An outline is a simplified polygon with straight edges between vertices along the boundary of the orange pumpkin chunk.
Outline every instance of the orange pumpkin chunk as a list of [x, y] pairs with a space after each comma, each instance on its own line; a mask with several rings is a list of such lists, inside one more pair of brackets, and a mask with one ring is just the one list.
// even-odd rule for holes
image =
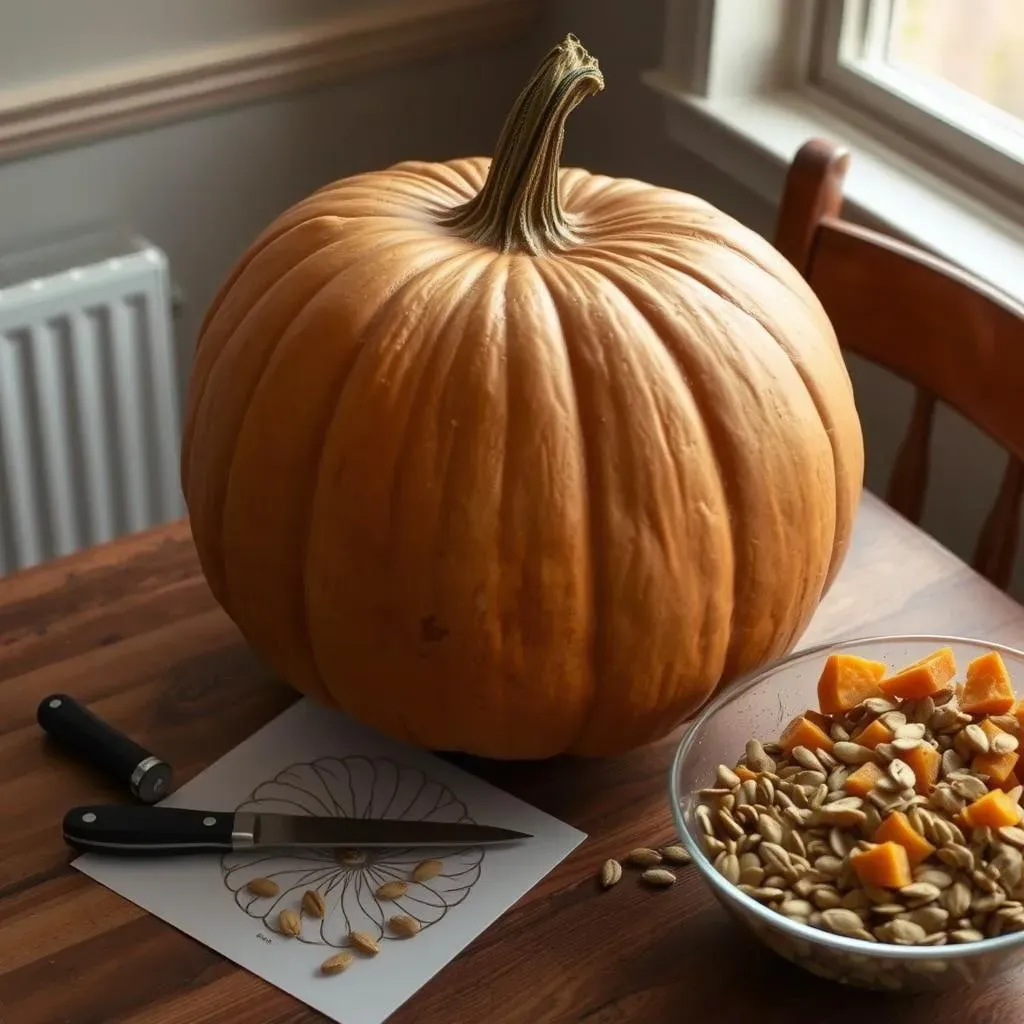
[[967, 806], [962, 813], [963, 819], [970, 828], [988, 827], [994, 830], [1004, 826], [1016, 825], [1021, 818], [1021, 806], [1000, 789], [993, 789]]
[[1000, 735], [1004, 734], [1005, 731], [993, 723], [990, 718], [984, 718], [977, 723], [981, 729], [986, 735], [990, 742]]
[[934, 651], [924, 658], [907, 666], [891, 676], [880, 680], [879, 687], [886, 696], [904, 699], [920, 699], [940, 690], [952, 679], [956, 672], [955, 658], [951, 648], [945, 647]]
[[895, 842], [905, 849], [911, 867], [915, 867], [934, 853], [936, 848], [914, 829], [904, 812], [896, 811], [887, 816], [873, 834], [872, 839], [875, 843]]
[[967, 665], [965, 684], [960, 706], [964, 712], [977, 715], [994, 715], [1003, 714], [1010, 711], [1016, 703], [1011, 679], [1001, 656], [996, 650], [977, 657]]
[[941, 754], [929, 744], [923, 742], [910, 751], [903, 752], [901, 758], [914, 772], [916, 780], [915, 789], [918, 794], [927, 794], [937, 780], [941, 761]]
[[875, 719], [863, 729], [852, 737], [852, 741], [874, 750], [881, 743], [888, 743], [892, 741], [895, 733], [879, 719]]
[[889, 840], [859, 852], [851, 852], [849, 862], [863, 885], [879, 888], [899, 888], [911, 884], [912, 876], [907, 850], [897, 842]]
[[739, 765], [734, 770], [735, 774], [740, 778], [741, 782], [748, 781], [756, 781], [759, 776], [755, 772], [743, 765]]
[[1018, 752], [977, 754], [971, 762], [971, 769], [987, 776], [991, 787], [997, 786], [1001, 787], [1014, 772], [1019, 756]]
[[864, 798], [870, 793], [876, 784], [886, 773], [873, 762], [866, 762], [848, 776], [843, 786], [844, 790], [852, 795]]
[[1011, 712], [1017, 719], [1021, 728], [1024, 729], [1024, 701], [1018, 701], [1014, 706]]
[[831, 654], [827, 659], [817, 685], [818, 702], [821, 712], [827, 715], [840, 714], [853, 708], [869, 697], [882, 695], [877, 683], [886, 673], [887, 667], [882, 663], [847, 654]]
[[783, 750], [789, 753], [797, 746], [804, 746], [811, 750], [821, 749], [831, 751], [833, 743], [829, 735], [807, 717], [801, 716], [794, 719], [786, 728], [779, 742]]

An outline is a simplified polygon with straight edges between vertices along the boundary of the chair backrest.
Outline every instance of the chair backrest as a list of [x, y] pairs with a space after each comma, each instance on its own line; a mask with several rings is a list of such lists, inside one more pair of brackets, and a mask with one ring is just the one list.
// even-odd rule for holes
[[910, 424], [895, 461], [886, 496], [887, 502], [914, 523], [920, 520], [927, 483], [931, 432], [936, 401], [945, 401], [1008, 451], [1008, 462], [997, 497], [981, 531], [974, 557], [975, 568], [1003, 589], [1009, 584], [1018, 540], [1024, 476], [1024, 306], [953, 265], [897, 240], [840, 218], [849, 154], [825, 140], [811, 139], [800, 149], [789, 169], [777, 223], [775, 245], [804, 275], [828, 312], [841, 345], [905, 378], [917, 388]]

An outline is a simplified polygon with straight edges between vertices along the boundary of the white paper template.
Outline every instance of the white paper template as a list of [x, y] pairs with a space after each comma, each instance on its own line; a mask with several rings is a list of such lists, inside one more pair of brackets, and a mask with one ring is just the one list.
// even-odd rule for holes
[[[137, 859], [84, 854], [73, 865], [121, 895], [342, 1024], [380, 1024], [586, 838], [583, 833], [429, 753], [397, 743], [308, 700], [301, 700], [165, 800], [162, 805], [221, 811], [239, 808], [270, 812], [476, 822], [527, 832], [535, 838], [511, 845], [445, 850], [377, 850], [357, 864], [343, 863], [333, 851], [249, 851]], [[358, 955], [341, 976], [322, 976], [319, 964], [343, 947], [353, 929], [380, 941], [380, 954], [372, 959]], [[289, 907], [298, 910], [306, 889], [320, 891], [328, 911], [322, 920], [304, 914], [300, 938], [284, 938], [276, 929], [278, 912]], [[388, 917], [407, 913], [421, 922], [422, 932], [410, 939], [395, 939], [385, 925]], [[416, 863], [435, 856], [445, 865], [438, 877], [422, 883], [409, 881]], [[407, 894], [394, 901], [380, 901], [375, 890], [390, 879], [410, 882]], [[273, 879], [281, 889], [275, 897], [253, 897], [246, 884], [257, 876]]]

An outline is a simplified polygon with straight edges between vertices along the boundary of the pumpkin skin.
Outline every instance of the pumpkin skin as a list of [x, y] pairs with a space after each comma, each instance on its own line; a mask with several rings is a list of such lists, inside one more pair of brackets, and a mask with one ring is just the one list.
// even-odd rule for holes
[[[285, 212], [256, 240], [222, 287], [202, 326], [192, 371], [182, 452], [182, 481], [200, 562], [213, 592], [254, 649], [293, 687], [391, 735], [425, 747], [502, 758], [616, 754], [665, 736], [727, 682], [791, 649], [844, 558], [863, 479], [863, 444], [850, 383], [830, 322], [802, 276], [762, 238], [699, 198], [652, 185], [558, 167], [564, 118], [580, 97], [601, 87], [596, 65], [571, 36], [551, 53], [511, 114], [494, 158], [406, 163], [332, 183]], [[567, 82], [567, 66], [576, 92], [552, 118], [549, 98]]]

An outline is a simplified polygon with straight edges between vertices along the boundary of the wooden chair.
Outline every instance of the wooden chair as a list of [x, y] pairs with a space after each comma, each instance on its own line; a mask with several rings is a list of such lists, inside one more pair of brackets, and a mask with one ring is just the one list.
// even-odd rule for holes
[[927, 484], [931, 430], [937, 400], [948, 404], [1006, 449], [1009, 459], [997, 497], [980, 533], [973, 566], [1003, 590], [1010, 581], [1018, 540], [1024, 476], [1024, 306], [949, 263], [892, 238], [840, 218], [849, 154], [826, 141], [812, 138], [800, 149], [789, 169], [777, 222], [775, 246], [802, 272], [824, 305], [843, 347], [881, 365], [913, 384], [917, 390], [910, 424], [895, 461], [885, 501], [915, 524], [920, 519]]

